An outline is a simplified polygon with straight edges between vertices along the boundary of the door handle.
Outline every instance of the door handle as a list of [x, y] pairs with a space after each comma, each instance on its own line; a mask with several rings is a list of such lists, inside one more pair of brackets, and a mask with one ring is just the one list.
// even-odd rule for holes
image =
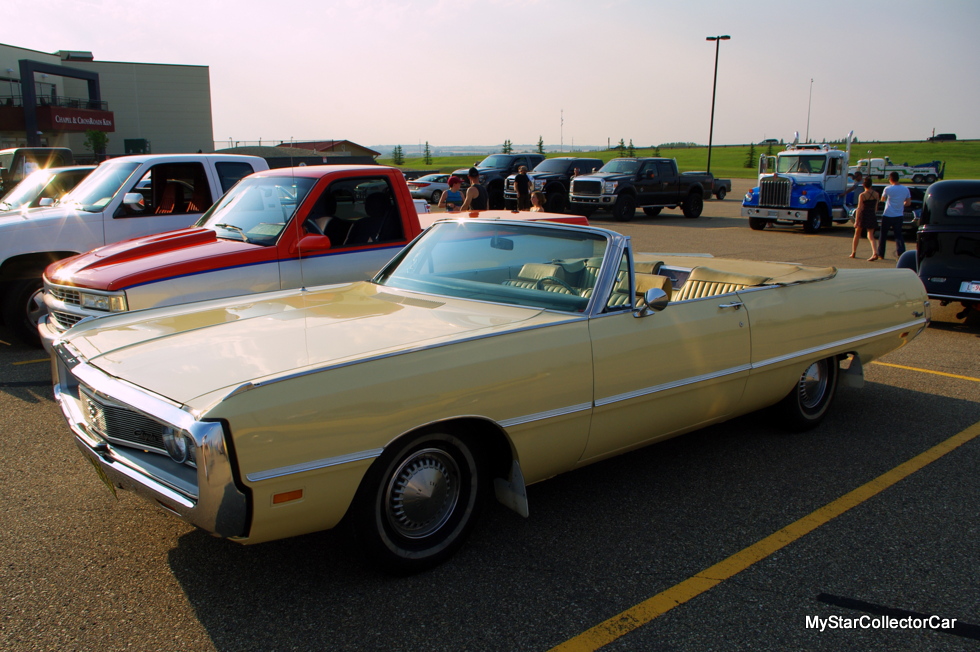
[[743, 306], [743, 302], [731, 302], [733, 303], [720, 304], [718, 308], [735, 308], [733, 309], [738, 310]]

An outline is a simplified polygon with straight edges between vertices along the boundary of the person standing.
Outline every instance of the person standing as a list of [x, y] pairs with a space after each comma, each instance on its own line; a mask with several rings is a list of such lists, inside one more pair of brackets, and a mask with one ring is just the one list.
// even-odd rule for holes
[[859, 195], [863, 193], [863, 174], [858, 170], [853, 173], [853, 185], [844, 190], [844, 200], [847, 205], [847, 195], [853, 192], [854, 194], [852, 199], [853, 203], [852, 205], [859, 205], [859, 201], [858, 199]]
[[530, 195], [530, 180], [527, 174], [527, 169], [525, 165], [519, 166], [517, 175], [515, 176], [514, 185], [517, 196], [517, 207], [519, 211], [524, 211], [529, 210], [531, 206]]
[[462, 179], [455, 175], [451, 175], [448, 180], [449, 189], [441, 196], [438, 206], [445, 209], [448, 212], [459, 212], [460, 207], [463, 203], [463, 194], [461, 190]]
[[466, 191], [463, 203], [460, 209], [461, 212], [489, 210], [489, 197], [487, 189], [480, 182], [480, 175], [477, 167], [471, 167], [467, 174], [470, 184]]
[[905, 207], [911, 204], [910, 192], [907, 187], [899, 184], [899, 174], [894, 171], [889, 174], [889, 185], [883, 190], [882, 195], [885, 205], [880, 228], [877, 250], [877, 257], [884, 259], [885, 255], [888, 231], [893, 229], [896, 246], [897, 258], [906, 250], [903, 235], [903, 222]]
[[873, 261], [879, 258], [876, 252], [876, 244], [874, 238], [874, 231], [877, 225], [876, 211], [879, 195], [872, 187], [872, 179], [869, 177], [863, 181], [863, 191], [859, 196], [856, 203], [857, 207], [855, 211], [855, 230], [850, 258], [855, 258], [860, 238], [866, 234], [872, 250], [872, 255], [868, 260]]

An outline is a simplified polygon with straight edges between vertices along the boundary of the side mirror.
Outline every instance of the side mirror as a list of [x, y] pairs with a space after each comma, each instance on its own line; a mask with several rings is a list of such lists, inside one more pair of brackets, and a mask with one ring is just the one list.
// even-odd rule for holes
[[41, 198], [38, 205], [41, 207], [49, 207], [55, 205], [55, 200], [49, 197]]
[[139, 193], [125, 193], [123, 200], [123, 204], [133, 209], [133, 210], [142, 211], [145, 207], [143, 194]]
[[289, 249], [289, 254], [299, 254], [301, 258], [318, 253], [320, 253], [330, 249], [332, 244], [328, 236], [316, 234], [309, 234], [304, 236], [297, 242], [292, 245]]
[[659, 288], [651, 288], [644, 294], [644, 305], [634, 312], [634, 317], [644, 317], [665, 309], [669, 303], [669, 298], [665, 291]]

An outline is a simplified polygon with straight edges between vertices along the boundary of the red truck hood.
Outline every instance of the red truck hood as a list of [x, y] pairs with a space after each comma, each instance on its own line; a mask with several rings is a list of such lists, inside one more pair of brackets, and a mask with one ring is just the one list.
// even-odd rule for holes
[[60, 285], [69, 285], [105, 291], [116, 291], [149, 282], [223, 268], [276, 260], [277, 252], [275, 247], [266, 247], [234, 240], [217, 239], [214, 231], [202, 228], [189, 228], [118, 242], [54, 263], [47, 268], [45, 275], [50, 282]]

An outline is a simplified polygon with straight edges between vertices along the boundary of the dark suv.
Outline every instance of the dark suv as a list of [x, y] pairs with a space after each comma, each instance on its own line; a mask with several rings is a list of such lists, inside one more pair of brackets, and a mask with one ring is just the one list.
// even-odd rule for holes
[[956, 317], [965, 319], [969, 326], [980, 329], [980, 180], [950, 180], [933, 183], [926, 192], [921, 214], [916, 251], [908, 250], [899, 258], [898, 267], [915, 270], [923, 283], [930, 298], [940, 301], [942, 306], [958, 301], [964, 308]]
[[[568, 207], [568, 195], [571, 179], [577, 174], [588, 174], [602, 167], [603, 163], [600, 159], [568, 157], [548, 158], [540, 163], [528, 174], [531, 182], [531, 190], [545, 192], [545, 211], [555, 213], [564, 213]], [[517, 209], [517, 196], [514, 184], [516, 174], [507, 177], [504, 191], [506, 209]]]
[[[489, 194], [490, 209], [504, 209], [504, 187], [506, 178], [512, 174], [516, 174], [520, 166], [526, 166], [529, 171], [546, 158], [541, 154], [494, 154], [486, 158], [476, 166], [480, 174], [480, 183], [486, 187]], [[453, 174], [462, 178], [464, 188], [468, 186], [468, 168], [457, 169]]]

